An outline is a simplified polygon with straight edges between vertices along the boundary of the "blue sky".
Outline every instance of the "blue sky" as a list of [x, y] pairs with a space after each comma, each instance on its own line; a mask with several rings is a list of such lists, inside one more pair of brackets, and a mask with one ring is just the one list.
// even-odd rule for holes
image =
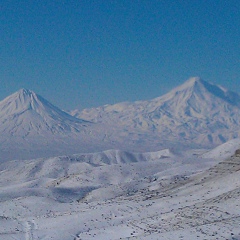
[[68, 109], [94, 107], [109, 103], [111, 104], [123, 101], [131, 101], [149, 99], [160, 96], [192, 76], [199, 76], [207, 81], [222, 85], [230, 89], [240, 93], [240, 7], [239, 0], [230, 0], [226, 1], [210, 0], [159, 1], [153, 0], [78, 0], [55, 1], [41, 0], [21, 1], [8, 0], [0, 2], [0, 100], [21, 88], [28, 88], [38, 93], [61, 108]]

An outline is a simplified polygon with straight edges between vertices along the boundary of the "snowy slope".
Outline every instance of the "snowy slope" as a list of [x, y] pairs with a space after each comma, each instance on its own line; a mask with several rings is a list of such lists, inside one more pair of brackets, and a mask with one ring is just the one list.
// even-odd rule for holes
[[211, 150], [203, 154], [202, 157], [206, 158], [210, 158], [219, 159], [223, 160], [234, 155], [236, 150], [239, 149], [240, 149], [240, 139], [238, 138], [229, 141]]
[[[82, 154], [44, 159], [40, 159], [20, 161], [10, 161], [0, 164], [0, 239], [11, 239], [25, 240], [34, 239], [83, 240], [93, 239], [104, 240], [135, 239], [154, 239], [158, 240], [187, 239], [215, 240], [220, 239], [239, 239], [240, 210], [239, 206], [240, 188], [239, 180], [240, 174], [239, 155], [222, 160], [210, 160], [193, 153], [198, 151], [191, 151], [192, 154], [184, 152], [176, 155], [167, 149], [159, 152], [145, 153], [129, 153], [113, 150], [90, 154]], [[235, 151], [239, 146], [230, 144], [217, 147], [214, 151], [231, 149]]]
[[184, 142], [191, 145], [196, 143], [206, 147], [217, 145], [233, 138], [239, 137], [240, 105], [240, 96], [219, 86], [214, 85], [196, 77], [191, 78], [182, 85], [174, 89], [164, 96], [148, 101], [140, 101], [132, 103], [126, 102], [113, 105], [107, 105], [98, 108], [86, 109], [82, 111], [75, 110], [71, 112], [72, 115], [81, 118], [96, 122], [107, 122], [110, 124], [116, 123], [116, 128], [125, 129], [129, 131], [143, 133], [147, 136], [154, 136], [159, 137], [161, 142], [167, 141]]

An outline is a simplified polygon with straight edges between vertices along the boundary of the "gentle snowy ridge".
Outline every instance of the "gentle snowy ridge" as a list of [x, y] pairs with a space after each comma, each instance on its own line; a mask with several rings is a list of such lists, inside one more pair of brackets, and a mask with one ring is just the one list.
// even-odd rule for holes
[[[239, 138], [218, 147], [212, 151], [211, 156], [217, 159], [207, 158], [206, 150], [193, 150], [176, 154], [167, 149], [162, 151], [150, 153], [128, 153], [114, 150], [90, 154], [81, 154], [43, 159], [19, 161], [11, 161], [0, 164], [0, 194], [0, 238], [4, 240], [12, 237], [19, 240], [40, 239], [62, 239], [67, 240], [80, 239], [84, 240], [93, 239], [101, 240], [128, 239], [154, 239], [158, 240], [187, 239], [205, 239], [209, 240], [224, 239], [237, 239], [240, 235], [239, 225], [240, 221], [239, 208], [240, 186], [239, 179], [240, 175], [240, 155], [234, 153], [239, 148]], [[220, 160], [226, 153], [230, 154], [227, 158]]]

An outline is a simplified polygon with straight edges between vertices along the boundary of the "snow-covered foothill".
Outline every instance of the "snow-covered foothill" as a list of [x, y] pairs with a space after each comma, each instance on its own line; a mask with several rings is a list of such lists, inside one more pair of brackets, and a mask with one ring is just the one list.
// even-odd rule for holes
[[239, 181], [240, 173], [240, 156], [236, 154], [220, 161], [217, 151], [227, 150], [234, 152], [239, 148], [237, 140], [231, 141], [212, 150], [211, 159], [202, 154], [204, 150], [194, 150], [175, 153], [168, 149], [156, 152], [140, 153], [135, 153], [113, 150], [95, 153], [79, 154], [42, 159], [22, 160], [14, 160], [0, 163], [0, 236], [3, 240], [12, 238], [21, 240], [32, 239], [62, 239], [67, 240], [80, 239], [84, 240], [93, 239], [103, 240], [122, 239], [205, 239], [209, 240], [222, 239], [236, 239], [240, 234], [239, 228], [240, 220], [239, 210], [240, 185]]

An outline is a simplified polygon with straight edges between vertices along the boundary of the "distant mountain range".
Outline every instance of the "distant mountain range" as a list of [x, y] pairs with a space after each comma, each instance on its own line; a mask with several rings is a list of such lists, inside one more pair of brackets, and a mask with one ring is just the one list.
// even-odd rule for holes
[[240, 137], [240, 96], [219, 86], [206, 82], [199, 78], [191, 78], [182, 85], [174, 89], [167, 94], [149, 101], [128, 102], [88, 109], [82, 111], [74, 110], [69, 114], [56, 107], [40, 96], [29, 90], [22, 89], [0, 102], [0, 142], [1, 160], [31, 158], [86, 152], [93, 152], [111, 149], [138, 151], [155, 151], [165, 148], [202, 147], [211, 147], [222, 143], [230, 139]]

